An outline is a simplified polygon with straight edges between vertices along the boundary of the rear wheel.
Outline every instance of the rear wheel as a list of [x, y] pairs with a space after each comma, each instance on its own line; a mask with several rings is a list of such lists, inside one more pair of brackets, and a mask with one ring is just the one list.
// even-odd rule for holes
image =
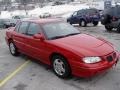
[[16, 47], [12, 41], [9, 43], [9, 49], [10, 51], [13, 56], [17, 56], [19, 53]]
[[56, 56], [53, 56], [52, 60], [52, 64], [53, 70], [56, 75], [61, 78], [66, 78], [70, 76], [71, 72], [70, 67], [68, 63], [65, 58], [59, 55], [54, 55]]
[[105, 29], [108, 31], [112, 31], [113, 27], [109, 26], [110, 25], [105, 25]]
[[98, 21], [94, 21], [93, 24], [95, 26], [97, 26], [99, 22]]

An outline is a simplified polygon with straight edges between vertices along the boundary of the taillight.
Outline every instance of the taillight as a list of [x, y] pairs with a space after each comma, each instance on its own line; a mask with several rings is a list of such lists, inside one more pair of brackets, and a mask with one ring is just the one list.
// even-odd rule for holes
[[118, 20], [117, 19], [117, 18], [113, 16], [112, 19], [114, 21]]

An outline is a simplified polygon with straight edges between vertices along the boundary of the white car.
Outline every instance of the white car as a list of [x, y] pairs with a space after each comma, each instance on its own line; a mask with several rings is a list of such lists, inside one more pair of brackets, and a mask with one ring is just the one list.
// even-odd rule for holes
[[38, 16], [41, 18], [44, 18], [51, 17], [51, 14], [49, 13], [44, 13]]

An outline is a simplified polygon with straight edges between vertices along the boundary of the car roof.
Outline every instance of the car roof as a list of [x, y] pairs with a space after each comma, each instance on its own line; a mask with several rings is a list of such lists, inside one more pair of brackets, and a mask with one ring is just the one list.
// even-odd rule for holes
[[63, 21], [63, 20], [55, 18], [53, 18], [55, 19], [51, 18], [39, 19], [41, 18], [37, 19], [39, 18], [35, 19], [21, 20], [23, 21], [32, 22], [40, 24], [43, 24], [50, 23]]

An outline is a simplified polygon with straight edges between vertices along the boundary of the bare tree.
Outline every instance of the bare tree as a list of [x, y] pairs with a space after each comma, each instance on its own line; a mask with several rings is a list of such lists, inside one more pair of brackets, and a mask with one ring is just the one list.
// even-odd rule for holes
[[11, 0], [2, 0], [1, 3], [1, 4], [5, 6], [5, 10], [6, 10], [11, 7], [11, 3], [12, 4]]
[[26, 6], [34, 0], [16, 0], [17, 4], [18, 2], [19, 4], [24, 6], [24, 8], [26, 15], [28, 14], [27, 11]]

